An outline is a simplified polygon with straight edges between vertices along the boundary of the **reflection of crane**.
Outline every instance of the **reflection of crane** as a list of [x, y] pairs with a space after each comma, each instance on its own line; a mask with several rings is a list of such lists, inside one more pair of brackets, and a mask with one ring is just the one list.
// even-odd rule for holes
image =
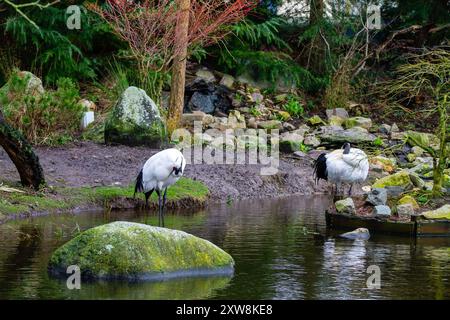
[[364, 151], [357, 148], [351, 148], [349, 143], [345, 143], [342, 149], [336, 150], [328, 154], [322, 153], [317, 159], [314, 164], [314, 173], [316, 182], [320, 179], [326, 180], [336, 185], [336, 192], [341, 183], [350, 183], [349, 196], [351, 193], [353, 183], [356, 183], [365, 181], [367, 177], [369, 169], [369, 165], [368, 158]]
[[[166, 200], [167, 188], [175, 183], [183, 174], [186, 162], [182, 153], [178, 150], [173, 148], [160, 151], [148, 159], [141, 170], [136, 180], [135, 192], [144, 192], [146, 200], [146, 205], [148, 205], [148, 200], [154, 190], [158, 195], [159, 221], [159, 226], [164, 226], [164, 217], [163, 217]], [[161, 194], [163, 191], [163, 197], [161, 200]]]

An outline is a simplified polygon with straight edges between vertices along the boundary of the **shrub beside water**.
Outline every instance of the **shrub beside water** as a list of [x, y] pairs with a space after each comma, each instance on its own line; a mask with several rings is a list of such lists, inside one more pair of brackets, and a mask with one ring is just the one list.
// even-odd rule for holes
[[82, 105], [78, 104], [80, 98], [78, 86], [70, 78], [59, 78], [57, 81], [57, 88], [54, 90], [48, 90], [43, 93], [32, 92], [27, 92], [27, 86], [30, 76], [22, 77], [16, 72], [11, 77], [8, 82], [0, 91], [0, 103], [5, 116], [9, 123], [21, 131], [28, 141], [34, 144], [63, 144], [71, 140], [73, 135], [79, 128], [83, 110]]

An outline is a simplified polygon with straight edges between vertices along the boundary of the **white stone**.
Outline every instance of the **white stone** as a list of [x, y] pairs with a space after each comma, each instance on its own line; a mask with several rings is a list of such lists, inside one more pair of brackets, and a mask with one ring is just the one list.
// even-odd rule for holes
[[94, 112], [92, 111], [88, 111], [83, 113], [81, 123], [81, 127], [83, 130], [87, 128], [89, 124], [93, 123], [95, 119]]

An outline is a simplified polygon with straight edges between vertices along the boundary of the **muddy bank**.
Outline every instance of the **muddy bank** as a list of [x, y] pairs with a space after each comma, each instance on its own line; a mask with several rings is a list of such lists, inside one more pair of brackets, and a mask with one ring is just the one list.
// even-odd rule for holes
[[[49, 185], [70, 187], [97, 186], [109, 186], [113, 185], [126, 186], [133, 182], [138, 172], [147, 159], [159, 150], [150, 149], [143, 147], [107, 146], [90, 142], [80, 142], [71, 145], [57, 148], [39, 147], [35, 149], [40, 159]], [[237, 199], [282, 196], [295, 193], [302, 194], [311, 194], [317, 192], [326, 192], [328, 189], [326, 184], [322, 183], [316, 186], [312, 177], [312, 158], [306, 157], [297, 159], [281, 156], [277, 175], [267, 176], [260, 175], [261, 165], [223, 165], [191, 164], [186, 167], [185, 176], [202, 182], [210, 189], [212, 201], [225, 201], [229, 199]], [[0, 149], [0, 180], [19, 181], [19, 176], [14, 166], [4, 151]]]

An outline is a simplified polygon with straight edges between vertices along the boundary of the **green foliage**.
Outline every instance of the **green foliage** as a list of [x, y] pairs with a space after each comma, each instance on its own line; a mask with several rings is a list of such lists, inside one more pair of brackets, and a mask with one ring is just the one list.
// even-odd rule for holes
[[296, 117], [298, 118], [302, 116], [304, 112], [304, 109], [300, 102], [293, 96], [290, 96], [287, 102], [283, 105], [283, 109], [289, 113], [292, 117]]
[[237, 38], [246, 43], [254, 47], [264, 45], [273, 45], [280, 49], [285, 49], [289, 52], [293, 50], [289, 46], [278, 34], [278, 29], [283, 22], [283, 18], [275, 17], [260, 23], [256, 23], [248, 19], [246, 19], [239, 23], [232, 26], [231, 29], [233, 33]]
[[379, 147], [383, 146], [383, 142], [381, 138], [380, 137], [376, 137], [374, 141], [372, 143], [374, 146]]
[[261, 115], [261, 113], [259, 109], [255, 106], [252, 106], [250, 109], [250, 114], [254, 116], [255, 117], [257, 117]]
[[239, 75], [248, 73], [253, 79], [271, 82], [275, 87], [277, 83], [287, 85], [294, 85], [308, 91], [315, 91], [323, 87], [324, 83], [314, 76], [307, 70], [301, 67], [286, 54], [281, 52], [240, 50], [238, 49], [230, 52], [230, 55], [224, 53], [219, 59], [219, 64], [223, 66], [227, 72], [232, 72]]
[[42, 94], [27, 92], [28, 77], [21, 77], [15, 72], [11, 77], [6, 86], [0, 92], [0, 103], [2, 104], [4, 114], [7, 120], [23, 133], [23, 134], [31, 143], [38, 144], [63, 144], [72, 140], [72, 136], [79, 126], [83, 110], [83, 107], [78, 103], [79, 99], [79, 90], [76, 84], [70, 78], [59, 78], [57, 81], [57, 89], [52, 91], [47, 91]]
[[62, 76], [80, 80], [93, 79], [96, 75], [96, 69], [101, 67], [101, 59], [88, 56], [99, 48], [96, 47], [108, 48], [113, 52], [119, 42], [110, 35], [107, 25], [100, 20], [96, 14], [82, 10], [81, 19], [82, 30], [69, 30], [66, 25], [67, 15], [65, 6], [57, 7], [53, 6], [41, 10], [37, 9], [28, 10], [27, 14], [40, 28], [35, 27], [22, 17], [16, 14], [8, 17], [1, 31], [12, 38], [20, 52], [21, 68], [31, 70], [43, 74], [46, 82], [53, 84]]

